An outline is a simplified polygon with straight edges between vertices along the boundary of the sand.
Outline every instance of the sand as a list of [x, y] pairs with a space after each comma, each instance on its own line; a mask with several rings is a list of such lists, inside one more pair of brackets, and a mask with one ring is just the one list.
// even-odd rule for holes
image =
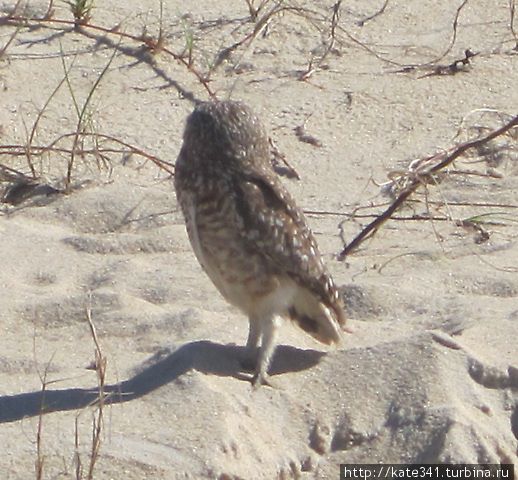
[[[460, 1], [391, 1], [383, 13], [359, 26], [358, 22], [379, 10], [383, 2], [343, 1], [334, 45], [316, 71], [301, 81], [312, 55], [316, 66], [324, 53], [332, 16], [332, 2], [311, 2], [305, 17], [289, 11], [273, 16], [266, 31], [237, 49], [213, 71], [209, 87], [218, 97], [244, 100], [260, 115], [280, 150], [302, 179], [282, 179], [307, 215], [331, 270], [344, 295], [350, 327], [354, 330], [339, 349], [327, 349], [290, 325], [283, 326], [271, 371], [278, 388], [263, 387], [255, 391], [239, 371], [238, 358], [247, 335], [247, 319], [224, 301], [200, 269], [190, 248], [169, 175], [137, 155], [109, 152], [110, 169], [98, 168], [92, 158], [78, 155], [69, 194], [36, 195], [0, 208], [0, 446], [0, 477], [7, 480], [38, 478], [34, 468], [39, 457], [44, 479], [86, 478], [92, 454], [92, 430], [99, 417], [95, 348], [87, 317], [92, 319], [106, 365], [99, 450], [93, 472], [94, 479], [337, 479], [340, 463], [518, 463], [518, 227], [518, 161], [516, 141], [503, 140], [496, 155], [475, 154], [454, 163], [457, 174], [447, 175], [398, 215], [449, 215], [458, 220], [490, 213], [481, 231], [452, 220], [390, 221], [342, 263], [335, 257], [348, 242], [372, 219], [350, 215], [379, 213], [391, 199], [381, 195], [380, 183], [388, 181], [388, 173], [474, 135], [473, 125], [496, 128], [506, 119], [495, 112], [517, 115], [518, 67], [507, 1], [469, 0], [461, 11], [454, 43], [452, 25]], [[88, 28], [87, 35], [67, 30], [69, 25], [50, 23], [41, 28], [21, 28], [0, 59], [0, 145], [25, 145], [38, 114], [64, 76], [63, 58], [79, 108], [117, 49], [87, 108], [87, 130], [111, 136], [171, 163], [179, 152], [184, 121], [193, 106], [190, 96], [207, 100], [207, 91], [190, 71], [165, 52], [150, 56], [136, 41]], [[205, 73], [220, 52], [253, 31], [246, 2], [219, 1], [191, 2], [164, 1], [162, 26], [168, 49], [180, 53], [192, 38], [194, 67]], [[159, 1], [95, 1], [91, 23], [128, 33], [156, 35], [160, 22]], [[79, 119], [65, 81], [40, 118], [32, 145], [44, 145], [75, 130]], [[55, 151], [32, 160], [43, 183], [62, 190], [68, 156]], [[442, 66], [463, 58], [465, 49], [481, 53], [456, 75], [433, 75], [425, 68], [396, 73], [402, 65], [431, 62], [446, 52]], [[0, 163], [30, 175], [26, 158], [1, 151]], [[42, 16], [48, 4], [36, 0], [20, 4], [21, 13]], [[72, 19], [67, 4], [55, 4], [54, 19]], [[0, 48], [16, 29], [0, 21]], [[319, 145], [300, 141], [293, 129], [301, 126]], [[16, 2], [0, 2], [3, 16]], [[6, 194], [12, 183], [0, 181], [0, 194]]]

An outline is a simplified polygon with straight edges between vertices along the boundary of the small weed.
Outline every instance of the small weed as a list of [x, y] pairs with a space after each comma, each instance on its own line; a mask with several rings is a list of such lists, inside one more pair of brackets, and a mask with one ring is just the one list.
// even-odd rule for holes
[[190, 68], [193, 64], [193, 60], [194, 40], [194, 34], [191, 28], [187, 27], [185, 30], [185, 39], [184, 56], [187, 57], [187, 61]]
[[[95, 91], [100, 84], [103, 78], [107, 72], [118, 50], [114, 49], [112, 55], [93, 85], [89, 92], [87, 97], [81, 109], [79, 109], [76, 100], [70, 81], [68, 79], [68, 73], [65, 68], [65, 76], [78, 116], [78, 120], [74, 137], [71, 155], [68, 164], [65, 185], [65, 189], [67, 192], [70, 190], [72, 177], [72, 173], [75, 162], [76, 152], [84, 150], [83, 144], [82, 146], [80, 142], [82, 142], [88, 132], [88, 126], [92, 126], [94, 122], [88, 108]], [[94, 148], [94, 152], [96, 152], [96, 148]], [[97, 144], [94, 137], [95, 144]]]
[[92, 11], [94, 7], [94, 0], [74, 0], [67, 2], [70, 7], [71, 11], [73, 15], [76, 29], [80, 26], [89, 23], [91, 16]]

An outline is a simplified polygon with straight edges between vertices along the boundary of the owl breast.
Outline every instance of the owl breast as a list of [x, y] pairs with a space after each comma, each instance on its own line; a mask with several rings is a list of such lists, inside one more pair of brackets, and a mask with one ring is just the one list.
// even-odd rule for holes
[[[244, 232], [245, 226], [238, 209], [235, 196], [224, 180], [200, 180], [191, 188], [186, 188], [185, 183], [179, 190], [179, 201], [185, 217], [188, 236], [194, 252], [201, 266], [225, 299], [248, 314], [257, 310], [258, 304], [265, 301], [275, 310], [287, 309], [295, 291], [295, 285], [286, 278], [274, 274], [263, 257], [255, 251], [248, 248]], [[177, 181], [181, 182], [180, 174]]]

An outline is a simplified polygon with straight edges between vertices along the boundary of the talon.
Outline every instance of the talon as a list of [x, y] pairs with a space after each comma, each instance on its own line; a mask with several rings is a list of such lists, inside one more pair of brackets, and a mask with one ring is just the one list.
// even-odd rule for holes
[[256, 372], [252, 378], [251, 381], [254, 390], [258, 389], [263, 385], [269, 386], [271, 388], [278, 388], [276, 385], [266, 373]]

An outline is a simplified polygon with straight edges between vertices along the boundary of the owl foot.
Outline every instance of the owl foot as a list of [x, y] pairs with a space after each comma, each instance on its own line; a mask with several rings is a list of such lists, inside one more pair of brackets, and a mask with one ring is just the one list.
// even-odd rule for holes
[[263, 384], [272, 388], [279, 389], [278, 385], [272, 380], [268, 374], [261, 372], [256, 372], [252, 378], [251, 381], [253, 389], [255, 390], [259, 389]]

